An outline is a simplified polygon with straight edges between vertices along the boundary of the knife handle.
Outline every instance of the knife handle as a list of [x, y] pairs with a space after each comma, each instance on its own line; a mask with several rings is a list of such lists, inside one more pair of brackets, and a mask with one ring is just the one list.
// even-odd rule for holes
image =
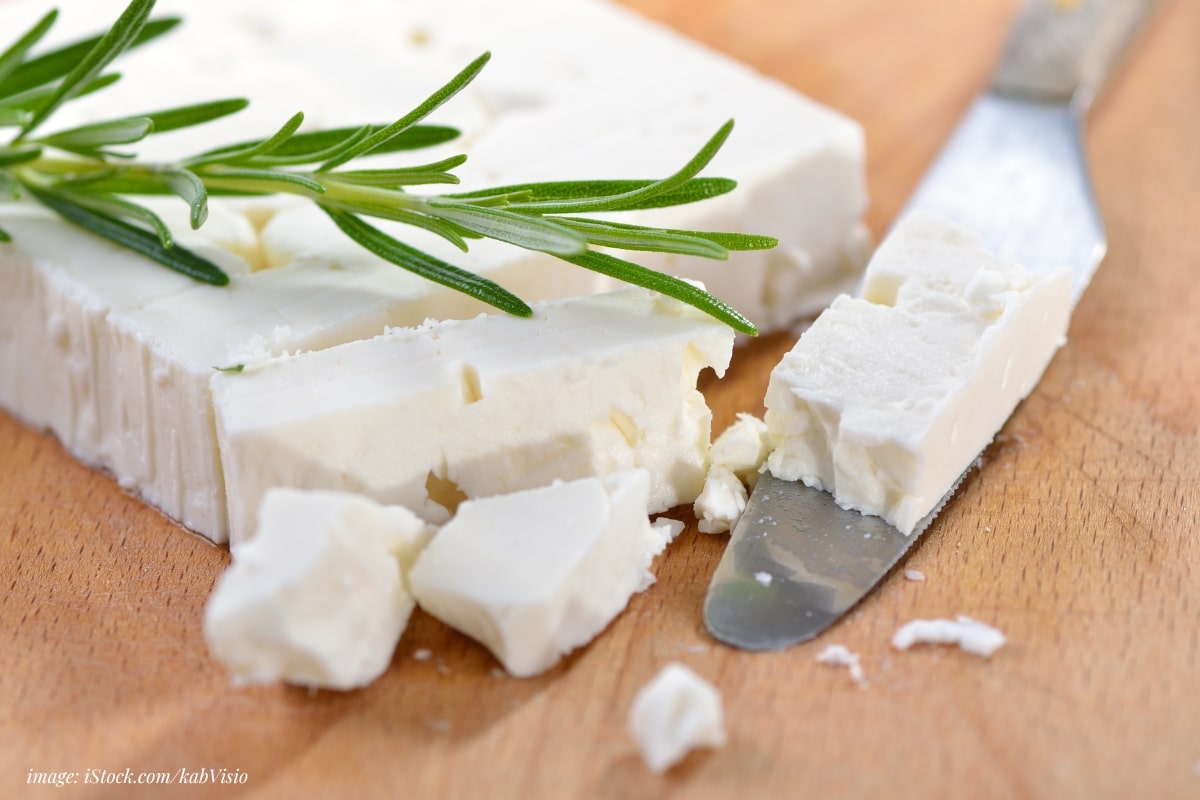
[[1126, 46], [1158, 0], [1027, 0], [1007, 43], [993, 82], [992, 91], [1029, 99], [1073, 104], [1081, 115], [1089, 106]]

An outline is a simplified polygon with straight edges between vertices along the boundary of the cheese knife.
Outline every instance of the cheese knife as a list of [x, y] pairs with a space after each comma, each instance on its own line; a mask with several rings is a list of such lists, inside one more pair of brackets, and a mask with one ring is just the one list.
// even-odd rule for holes
[[[1091, 192], [1081, 134], [1084, 117], [1101, 85], [1153, 6], [1155, 0], [1029, 0], [1018, 15], [990, 87], [977, 98], [901, 213], [925, 209], [969, 228], [994, 252], [1043, 275], [1066, 265], [1073, 270], [1072, 303], [1077, 302], [1105, 253], [1104, 231]], [[951, 498], [961, 479], [907, 537], [880, 518], [840, 508], [829, 494], [766, 474], [760, 477], [711, 581], [704, 607], [705, 626], [719, 641], [748, 650], [778, 649], [811, 639], [841, 617], [885, 577]]]

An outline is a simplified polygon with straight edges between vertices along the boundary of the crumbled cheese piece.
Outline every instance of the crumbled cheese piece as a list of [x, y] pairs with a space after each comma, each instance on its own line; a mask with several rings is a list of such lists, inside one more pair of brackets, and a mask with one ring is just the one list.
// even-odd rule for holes
[[706, 476], [703, 489], [694, 503], [694, 512], [698, 520], [698, 527], [701, 532], [713, 534], [730, 530], [745, 509], [748, 499], [746, 488], [735, 474], [725, 467], [715, 465], [710, 467]]
[[766, 424], [763, 420], [746, 413], [739, 413], [735, 422], [724, 430], [713, 442], [709, 455], [711, 463], [725, 468], [734, 473], [752, 489], [770, 450], [768, 432]]
[[695, 385], [701, 369], [709, 367], [722, 374], [732, 355], [732, 330], [690, 307], [639, 288], [536, 305], [532, 320], [499, 315], [396, 331], [380, 337], [277, 360], [237, 376], [217, 372], [212, 378], [217, 433], [226, 480], [232, 541], [237, 541], [253, 527], [252, 510], [263, 492], [274, 486], [356, 490], [377, 500], [410, 508], [431, 522], [443, 522], [461, 499], [490, 496], [623, 469], [646, 468], [652, 477], [647, 512], [656, 513], [695, 499], [702, 489], [712, 415]]
[[852, 681], [861, 687], [866, 684], [865, 675], [860, 662], [860, 657], [843, 645], [837, 644], [831, 644], [826, 647], [817, 655], [816, 660], [822, 663], [847, 667]]
[[413, 593], [424, 610], [487, 646], [513, 676], [528, 677], [549, 669], [565, 654], [593, 639], [627, 604], [631, 596], [654, 583], [648, 566], [667, 544], [665, 534], [651, 525], [645, 512], [651, 479], [645, 470], [631, 470], [604, 477], [556, 483], [546, 487], [464, 502], [418, 559], [409, 576]]
[[404, 508], [383, 507], [358, 496], [331, 492], [306, 493], [281, 488], [265, 495], [257, 537], [233, 548], [233, 563], [220, 578], [206, 608], [204, 630], [211, 652], [231, 671], [235, 684], [254, 684], [282, 680], [293, 684], [344, 690], [365, 686], [384, 672], [415, 605], [404, 575], [432, 534], [432, 529]]
[[904, 217], [868, 265], [861, 298], [839, 297], [814, 323], [773, 371], [766, 397], [766, 419], [773, 448], [767, 464], [773, 475], [831, 492], [840, 506], [880, 516], [907, 535], [930, 513], [1036, 383], [1065, 336], [1070, 307], [1070, 273], [1064, 269], [1040, 280], [1023, 268], [991, 256], [967, 231], [930, 215], [917, 213]]
[[754, 578], [761, 586], [770, 586], [773, 581], [773, 574], [764, 571], [754, 572]]
[[906, 569], [904, 572], [904, 576], [907, 580], [917, 582], [925, 581], [925, 574], [919, 570], [913, 569]]
[[660, 516], [653, 521], [652, 526], [663, 534], [668, 543], [672, 542], [682, 533], [686, 526], [682, 521], [666, 517]]
[[941, 619], [917, 620], [908, 623], [897, 630], [892, 639], [892, 646], [903, 651], [917, 643], [944, 644], [956, 644], [964, 651], [984, 657], [989, 657], [1007, 642], [1003, 632], [963, 615], [959, 615], [956, 620]]
[[639, 746], [645, 763], [652, 771], [661, 773], [680, 761], [691, 750], [698, 747], [722, 747], [726, 742], [721, 697], [717, 689], [684, 665], [674, 662], [668, 664], [638, 692], [631, 706], [629, 717], [629, 731]]
[[432, 657], [432, 651], [426, 648], [419, 648], [412, 653], [412, 658], [417, 661], [429, 661]]

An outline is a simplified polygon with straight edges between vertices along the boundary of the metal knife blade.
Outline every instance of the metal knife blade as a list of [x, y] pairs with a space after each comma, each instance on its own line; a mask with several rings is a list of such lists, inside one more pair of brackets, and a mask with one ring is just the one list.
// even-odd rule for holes
[[[988, 248], [1042, 275], [1067, 265], [1073, 272], [1073, 302], [1077, 302], [1106, 251], [1103, 227], [1093, 199], [1082, 146], [1081, 123], [1088, 107], [1117, 58], [1154, 5], [1154, 0], [1033, 0], [1025, 6], [1012, 32], [990, 89], [976, 100], [904, 209], [929, 210], [972, 229]], [[704, 608], [705, 625], [716, 639], [747, 650], [777, 649], [808, 640], [828, 627], [866, 595], [896, 564], [952, 496], [962, 478], [908, 537], [879, 518], [840, 508], [827, 493], [765, 474], [757, 483], [710, 584]]]

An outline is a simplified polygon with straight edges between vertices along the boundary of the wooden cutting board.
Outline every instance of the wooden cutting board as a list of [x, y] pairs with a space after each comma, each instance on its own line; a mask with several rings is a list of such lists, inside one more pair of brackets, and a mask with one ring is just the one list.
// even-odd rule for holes
[[[1110, 254], [1076, 311], [1067, 343], [975, 473], [901, 567], [923, 571], [924, 583], [895, 574], [852, 615], [816, 642], [778, 653], [752, 655], [717, 646], [703, 631], [699, 607], [725, 539], [687, 531], [657, 565], [658, 580], [598, 640], [543, 677], [522, 681], [494, 674], [496, 664], [482, 648], [418, 612], [386, 676], [367, 690], [341, 695], [275, 687], [233, 691], [200, 638], [202, 605], [228, 556], [122, 494], [112, 480], [75, 464], [53, 440], [0, 415], [0, 622], [0, 797], [49, 796], [49, 789], [27, 785], [29, 772], [241, 770], [242, 785], [172, 787], [182, 797], [878, 797], [1200, 797], [1200, 448], [1200, 288], [1200, 2], [1167, 0], [1092, 115], [1088, 139], [1098, 197], [1111, 238]], [[627, 0], [631, 5], [863, 121], [869, 151], [870, 228], [880, 235], [990, 71], [1015, 4], [1010, 0], [889, 2], [885, 0]], [[679, 659], [716, 683], [725, 695], [729, 742], [721, 751], [697, 753], [662, 778], [646, 772], [624, 727], [629, 700], [660, 666]], [[998, 625], [1011, 642], [988, 662], [950, 649], [889, 650], [891, 632], [908, 619], [961, 613]], [[726, 380], [704, 385], [721, 428], [740, 410], [760, 412], [767, 372], [791, 341], [775, 335], [746, 347]], [[815, 663], [816, 652], [836, 641], [861, 654], [870, 685], [857, 689], [842, 670]], [[61, 798], [137, 795], [131, 788], [92, 785], [63, 788]], [[432, 650], [432, 660], [414, 660], [418, 647]]]

